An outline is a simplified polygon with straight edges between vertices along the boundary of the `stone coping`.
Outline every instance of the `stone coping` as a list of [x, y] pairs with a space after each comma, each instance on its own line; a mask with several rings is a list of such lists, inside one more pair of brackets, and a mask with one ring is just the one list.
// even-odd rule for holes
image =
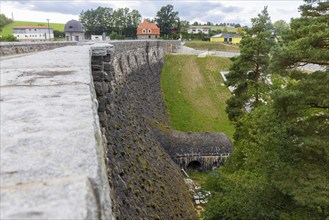
[[1, 156], [0, 164], [1, 174], [1, 219], [29, 219], [33, 218], [44, 219], [61, 219], [65, 216], [71, 219], [112, 219], [109, 186], [106, 172], [104, 150], [97, 111], [97, 102], [91, 74], [90, 61], [91, 63], [90, 44], [81, 46], [69, 46], [36, 53], [23, 57], [9, 59], [1, 61]]

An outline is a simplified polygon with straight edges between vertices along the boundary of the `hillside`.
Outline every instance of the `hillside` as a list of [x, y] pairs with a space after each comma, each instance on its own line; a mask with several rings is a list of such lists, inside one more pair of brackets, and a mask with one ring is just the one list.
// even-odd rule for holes
[[219, 72], [221, 70], [227, 70], [231, 62], [228, 58], [220, 57], [214, 57], [208, 56], [204, 58], [200, 58], [192, 55], [166, 55], [164, 65], [161, 76], [161, 86], [166, 106], [172, 127], [177, 130], [183, 131], [202, 132], [208, 131], [211, 132], [223, 132], [232, 138], [234, 130], [233, 126], [229, 121], [225, 111], [226, 105], [225, 101], [232, 95], [224, 84]]
[[[21, 21], [15, 21], [3, 27], [1, 32], [0, 33], [1, 36], [7, 36], [12, 34], [12, 28], [16, 27], [17, 26], [48, 26], [48, 23], [46, 22], [39, 22]], [[49, 27], [59, 31], [64, 31], [64, 28], [65, 24], [55, 23], [51, 23], [50, 22]]]

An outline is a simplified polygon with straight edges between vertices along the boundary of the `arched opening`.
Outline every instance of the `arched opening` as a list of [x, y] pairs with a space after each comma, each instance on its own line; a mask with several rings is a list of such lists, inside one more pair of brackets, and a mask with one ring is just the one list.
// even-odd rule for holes
[[191, 161], [187, 166], [187, 170], [201, 170], [201, 163], [198, 161]]

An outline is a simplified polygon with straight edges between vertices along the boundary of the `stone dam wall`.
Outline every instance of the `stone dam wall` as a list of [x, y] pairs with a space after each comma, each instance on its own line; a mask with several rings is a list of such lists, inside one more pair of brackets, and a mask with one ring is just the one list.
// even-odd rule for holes
[[167, 116], [162, 98], [160, 86], [160, 75], [165, 53], [175, 50], [179, 43], [175, 41], [140, 41], [127, 43], [114, 43], [106, 48], [97, 46], [92, 49], [92, 71], [98, 103], [98, 110], [102, 132], [107, 146], [107, 155], [108, 171], [114, 215], [119, 219], [194, 219], [195, 215], [191, 198], [178, 167], [162, 147], [153, 130], [150, 122], [155, 121], [168, 125]]
[[170, 130], [170, 125], [162, 98], [160, 83], [160, 76], [165, 54], [175, 51], [181, 43], [177, 41], [115, 41], [108, 43], [83, 44], [34, 53], [27, 56], [1, 60], [1, 99], [1, 135], [0, 174], [1, 184], [0, 219], [165, 219], [195, 219], [193, 204], [181, 172], [175, 161], [179, 164], [201, 159], [195, 157], [196, 153], [214, 156], [231, 151], [231, 145], [224, 134], [198, 134], [178, 132]]
[[28, 53], [53, 49], [60, 47], [68, 46], [77, 44], [77, 42], [68, 42], [62, 41], [64, 42], [0, 42], [0, 56], [16, 55], [17, 54]]

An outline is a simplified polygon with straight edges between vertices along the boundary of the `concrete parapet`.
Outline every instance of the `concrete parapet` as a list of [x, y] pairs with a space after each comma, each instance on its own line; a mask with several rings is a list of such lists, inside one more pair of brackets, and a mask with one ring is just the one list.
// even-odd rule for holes
[[1, 61], [1, 158], [0, 162], [1, 172], [1, 219], [112, 219], [110, 194], [105, 163], [105, 151], [100, 130], [97, 106], [96, 96], [91, 77], [90, 60], [90, 45], [83, 46], [70, 46], [49, 51], [45, 51], [23, 57], [10, 59]]
[[60, 47], [68, 46], [77, 44], [77, 42], [68, 42], [65, 41], [61, 42], [0, 42], [0, 56], [5, 56], [18, 54], [34, 52], [48, 50]]

